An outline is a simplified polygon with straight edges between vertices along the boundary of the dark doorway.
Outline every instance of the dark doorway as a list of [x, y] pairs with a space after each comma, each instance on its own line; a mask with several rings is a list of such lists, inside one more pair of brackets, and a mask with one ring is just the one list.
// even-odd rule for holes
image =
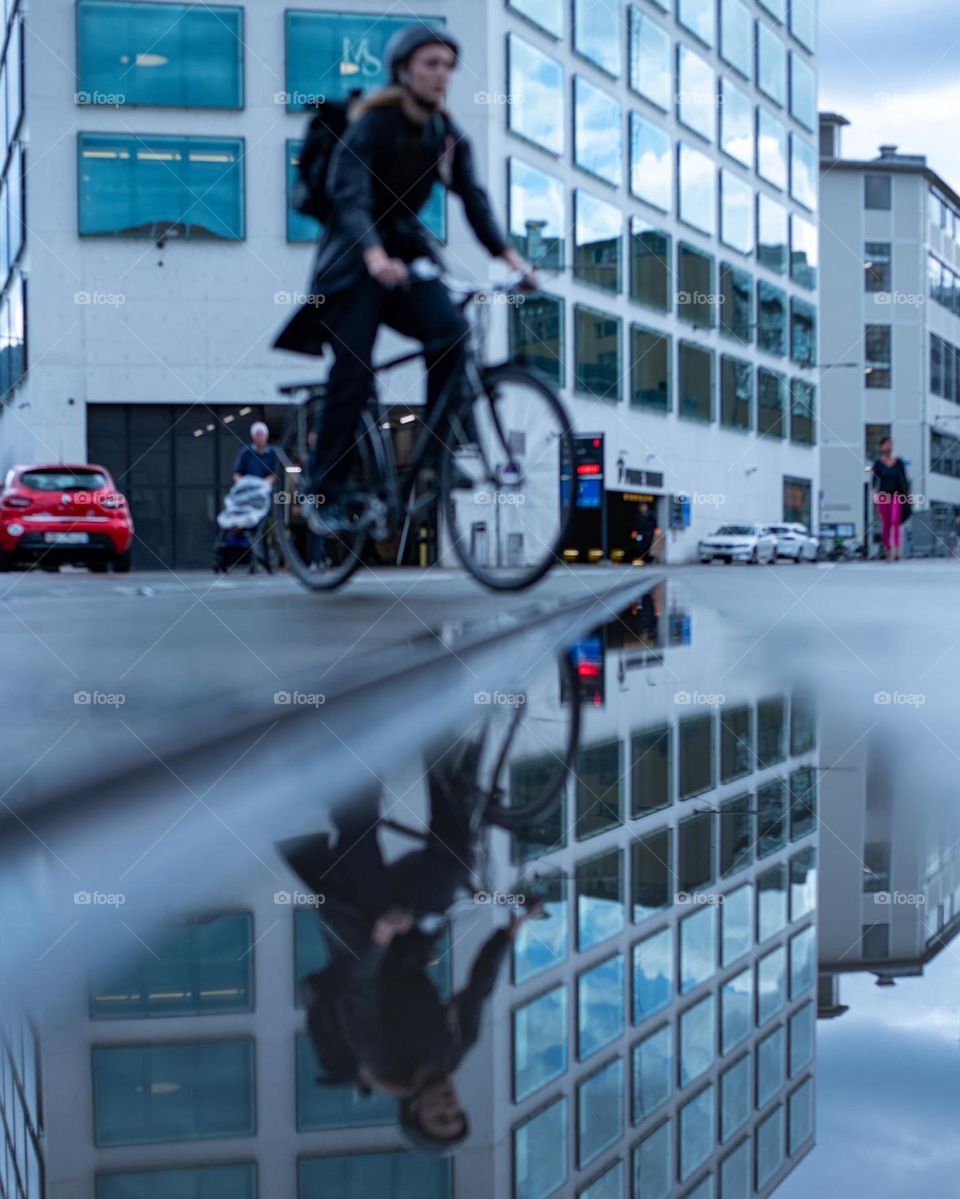
[[[607, 517], [607, 555], [612, 561], [630, 563], [641, 556], [638, 543], [631, 535], [636, 530], [640, 502], [646, 502], [657, 521], [657, 527], [662, 528], [658, 496], [645, 492], [628, 492], [606, 491], [605, 498]], [[656, 537], [651, 551], [656, 554], [659, 549]]]
[[131, 555], [135, 570], [208, 568], [211, 564], [217, 513], [232, 482], [232, 469], [238, 451], [248, 442], [250, 424], [261, 419], [268, 425], [273, 442], [281, 439], [288, 410], [283, 405], [193, 406], [140, 404], [92, 404], [87, 406], [87, 460], [107, 467], [130, 504], [136, 532]]

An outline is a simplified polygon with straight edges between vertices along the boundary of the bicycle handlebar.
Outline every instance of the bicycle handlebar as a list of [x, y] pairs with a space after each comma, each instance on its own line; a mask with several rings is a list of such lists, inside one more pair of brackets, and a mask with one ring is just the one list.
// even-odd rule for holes
[[412, 282], [440, 281], [452, 291], [471, 296], [488, 293], [508, 293], [523, 290], [522, 284], [527, 277], [528, 271], [515, 271], [504, 280], [485, 283], [456, 278], [447, 272], [430, 258], [417, 258], [409, 264], [409, 274]]

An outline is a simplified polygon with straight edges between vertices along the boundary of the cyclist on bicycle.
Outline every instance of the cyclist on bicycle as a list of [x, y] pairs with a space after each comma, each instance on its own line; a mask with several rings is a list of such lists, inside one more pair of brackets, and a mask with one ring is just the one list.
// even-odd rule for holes
[[326, 187], [332, 217], [318, 248], [309, 300], [293, 316], [274, 342], [276, 348], [317, 355], [329, 344], [335, 356], [310, 473], [310, 488], [325, 499], [306, 508], [308, 521], [317, 533], [342, 531], [346, 520], [338, 499], [349, 470], [357, 419], [373, 388], [372, 351], [381, 323], [425, 343], [428, 408], [463, 370], [466, 321], [440, 280], [419, 281], [411, 288], [408, 264], [420, 257], [439, 261], [431, 236], [417, 216], [438, 181], [459, 196], [473, 233], [491, 255], [505, 260], [513, 270], [527, 272], [526, 285], [535, 286], [536, 278], [509, 243], [493, 215], [487, 194], [475, 177], [471, 145], [442, 104], [459, 56], [459, 44], [442, 30], [420, 23], [398, 30], [384, 51], [392, 84], [359, 100], [351, 111], [349, 128], [331, 157]]

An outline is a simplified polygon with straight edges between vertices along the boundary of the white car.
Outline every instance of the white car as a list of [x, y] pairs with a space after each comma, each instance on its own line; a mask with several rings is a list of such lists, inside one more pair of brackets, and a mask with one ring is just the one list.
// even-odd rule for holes
[[701, 563], [710, 563], [714, 558], [729, 562], [737, 561], [769, 564], [775, 560], [777, 549], [777, 540], [766, 525], [754, 524], [720, 526], [716, 533], [702, 539], [697, 547]]
[[767, 526], [776, 539], [776, 556], [799, 562], [815, 562], [818, 557], [819, 545], [817, 539], [811, 535], [807, 527], [799, 523], [780, 523]]

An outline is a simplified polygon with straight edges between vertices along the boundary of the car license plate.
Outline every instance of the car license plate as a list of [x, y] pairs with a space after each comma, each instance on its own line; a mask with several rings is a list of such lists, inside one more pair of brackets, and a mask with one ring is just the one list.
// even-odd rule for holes
[[47, 544], [58, 545], [81, 545], [89, 543], [89, 534], [85, 532], [48, 532], [44, 534], [44, 539]]

